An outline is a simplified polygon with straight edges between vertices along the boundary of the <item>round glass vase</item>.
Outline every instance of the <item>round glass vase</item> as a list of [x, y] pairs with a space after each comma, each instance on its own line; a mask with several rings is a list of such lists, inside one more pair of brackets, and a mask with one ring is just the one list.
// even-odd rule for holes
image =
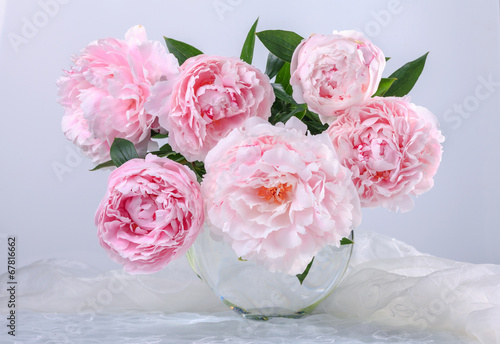
[[[228, 244], [222, 241], [215, 240], [206, 225], [203, 231], [188, 252], [188, 259], [193, 269], [200, 277], [228, 307], [246, 318], [257, 320], [267, 320], [274, 317], [299, 318], [312, 312], [316, 306], [332, 292], [339, 283], [347, 268], [354, 244], [343, 245], [339, 247], [327, 246], [315, 256], [314, 260], [306, 277], [301, 284], [297, 276], [276, 272], [271, 272], [263, 266], [250, 261], [241, 260]], [[353, 235], [351, 231], [350, 240]]]

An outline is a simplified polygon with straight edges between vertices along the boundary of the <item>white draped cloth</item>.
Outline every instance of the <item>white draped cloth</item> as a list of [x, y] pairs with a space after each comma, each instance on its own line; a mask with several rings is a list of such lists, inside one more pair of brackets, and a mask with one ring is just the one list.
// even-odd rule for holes
[[[5, 325], [0, 333], [0, 343], [218, 343], [462, 343], [500, 343], [500, 265], [462, 263], [423, 254], [405, 243], [371, 232], [356, 231], [356, 242], [348, 271], [337, 289], [309, 316], [299, 319], [275, 319], [265, 322], [244, 319], [228, 309], [192, 271], [184, 257], [171, 264], [161, 272], [150, 275], [129, 275], [120, 270], [99, 273], [81, 263], [61, 260], [43, 260], [18, 269], [16, 276], [18, 282], [17, 301], [16, 337], [8, 336]], [[0, 292], [0, 309], [3, 319], [8, 313], [8, 291], [3, 286]], [[7, 273], [0, 276], [0, 285], [7, 286]]]

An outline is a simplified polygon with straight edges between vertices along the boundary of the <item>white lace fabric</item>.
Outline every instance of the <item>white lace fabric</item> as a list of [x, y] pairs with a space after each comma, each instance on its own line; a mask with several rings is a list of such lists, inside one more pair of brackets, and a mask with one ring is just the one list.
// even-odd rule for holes
[[[462, 263], [420, 253], [405, 243], [375, 233], [356, 231], [355, 246], [350, 266], [340, 285], [318, 308], [313, 315], [300, 319], [273, 319], [265, 323], [247, 320], [230, 311], [190, 269], [185, 259], [180, 259], [158, 273], [150, 275], [129, 275], [120, 270], [100, 273], [80, 263], [60, 260], [44, 260], [18, 269], [16, 276], [18, 282], [17, 299], [17, 338], [8, 336], [5, 330], [0, 333], [0, 340], [17, 340], [21, 343], [456, 343], [500, 343], [500, 266], [494, 265]], [[0, 309], [2, 316], [8, 312], [6, 287], [0, 290]], [[6, 285], [7, 273], [0, 276], [0, 285]]]

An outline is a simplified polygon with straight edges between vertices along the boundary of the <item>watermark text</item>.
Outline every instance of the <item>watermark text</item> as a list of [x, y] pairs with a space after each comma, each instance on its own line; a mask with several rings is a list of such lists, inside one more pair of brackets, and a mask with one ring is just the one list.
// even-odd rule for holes
[[16, 237], [10, 236], [9, 235], [7, 243], [7, 273], [8, 279], [6, 283], [6, 288], [8, 297], [7, 300], [7, 305], [8, 311], [6, 321], [7, 319], [7, 333], [12, 336], [16, 336], [16, 289], [17, 285], [16, 276]]
[[32, 39], [36, 37], [43, 28], [47, 26], [51, 18], [55, 17], [59, 13], [61, 6], [70, 2], [70, 0], [40, 0], [38, 3], [38, 9], [31, 15], [25, 16], [21, 18], [21, 24], [18, 32], [9, 32], [7, 36], [10, 43], [15, 52], [19, 52], [21, 46], [27, 44]]

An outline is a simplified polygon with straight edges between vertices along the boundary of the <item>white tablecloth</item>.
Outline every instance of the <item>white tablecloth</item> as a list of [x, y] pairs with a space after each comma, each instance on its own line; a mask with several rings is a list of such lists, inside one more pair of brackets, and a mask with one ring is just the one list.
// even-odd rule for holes
[[291, 319], [273, 319], [267, 322], [245, 320], [231, 311], [211, 313], [178, 313], [172, 314], [145, 312], [89, 315], [26, 313], [19, 319], [23, 325], [19, 330], [22, 335], [18, 339], [21, 343], [88, 344], [101, 343], [112, 344], [144, 344], [161, 343], [190, 344], [220, 343], [241, 344], [260, 343], [271, 344], [344, 343], [354, 344], [363, 343], [398, 343], [402, 344], [425, 343], [456, 344], [475, 342], [451, 333], [419, 329], [369, 324], [354, 320], [340, 319], [328, 314], [317, 314], [297, 320]]
[[[79, 263], [59, 260], [46, 260], [18, 269], [16, 337], [8, 336], [4, 326], [0, 334], [0, 343], [238, 343], [483, 343], [487, 344], [500, 343], [500, 265], [477, 265], [452, 261], [423, 254], [406, 244], [374, 233], [357, 231], [355, 247], [349, 270], [339, 287], [318, 308], [313, 315], [298, 320], [286, 319], [273, 319], [267, 322], [250, 321], [230, 312], [190, 270], [185, 259], [179, 259], [158, 274], [139, 276], [131, 276], [117, 270], [101, 273]], [[7, 314], [7, 289], [2, 287], [0, 294], [0, 308], [2, 315]], [[0, 286], [6, 286], [7, 274], [0, 276]]]

